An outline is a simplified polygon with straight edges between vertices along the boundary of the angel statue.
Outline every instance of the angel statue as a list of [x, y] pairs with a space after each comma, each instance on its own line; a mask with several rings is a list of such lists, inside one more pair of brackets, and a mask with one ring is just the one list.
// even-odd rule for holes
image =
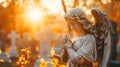
[[111, 55], [112, 45], [112, 37], [111, 35], [115, 32], [113, 32], [111, 23], [106, 14], [107, 13], [105, 13], [99, 9], [95, 8], [92, 9], [91, 12], [95, 19], [96, 24], [95, 22], [94, 26], [87, 18], [83, 10], [79, 8], [72, 8], [66, 13], [64, 17], [67, 22], [68, 29], [68, 33], [64, 38], [64, 47], [62, 51], [60, 56], [62, 61], [65, 62], [67, 67], [93, 67], [93, 63], [96, 62], [98, 62], [98, 67], [108, 67]]

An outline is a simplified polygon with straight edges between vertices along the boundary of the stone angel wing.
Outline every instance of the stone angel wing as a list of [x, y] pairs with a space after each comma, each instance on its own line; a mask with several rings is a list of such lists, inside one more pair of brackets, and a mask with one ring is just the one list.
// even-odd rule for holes
[[107, 16], [108, 15], [99, 9], [95, 8], [94, 7], [91, 11], [92, 15], [94, 16], [95, 20], [96, 24], [95, 22], [94, 28], [96, 32], [95, 36], [96, 38], [97, 47], [98, 49], [97, 48], [98, 52], [98, 61], [99, 67], [108, 67], [108, 65], [110, 61], [111, 54], [112, 48], [112, 35], [114, 32], [113, 33], [111, 22]]

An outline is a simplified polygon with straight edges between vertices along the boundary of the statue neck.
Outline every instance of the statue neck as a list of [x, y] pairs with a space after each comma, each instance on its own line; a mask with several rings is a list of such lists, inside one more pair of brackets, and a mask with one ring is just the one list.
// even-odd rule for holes
[[86, 34], [84, 30], [80, 30], [78, 31], [74, 31], [74, 37], [78, 37], [82, 36]]

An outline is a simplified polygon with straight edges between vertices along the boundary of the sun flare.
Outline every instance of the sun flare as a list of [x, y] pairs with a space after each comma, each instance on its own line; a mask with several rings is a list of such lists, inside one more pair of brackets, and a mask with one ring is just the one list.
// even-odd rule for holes
[[35, 23], [36, 23], [40, 20], [41, 20], [43, 16], [43, 12], [39, 9], [37, 8], [34, 8], [30, 9], [27, 13], [27, 17], [28, 15], [29, 19]]

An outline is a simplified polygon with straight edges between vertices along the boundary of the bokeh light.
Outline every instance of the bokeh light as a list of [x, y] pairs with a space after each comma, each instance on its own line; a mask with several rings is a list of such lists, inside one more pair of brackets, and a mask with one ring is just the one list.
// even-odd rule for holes
[[39, 22], [38, 21], [42, 19], [44, 13], [39, 9], [35, 7], [33, 9], [32, 7], [29, 11], [28, 9], [27, 15], [29, 18], [29, 19], [35, 23]]
[[42, 3], [41, 4], [42, 6], [47, 8], [48, 9], [50, 14], [53, 13], [54, 14], [58, 14], [63, 13], [63, 9], [61, 4], [61, 0], [52, 0], [52, 3], [51, 0], [41, 0]]
[[0, 0], [0, 3], [4, 1], [2, 0]]
[[3, 7], [7, 7], [8, 5], [5, 1], [2, 5]]

